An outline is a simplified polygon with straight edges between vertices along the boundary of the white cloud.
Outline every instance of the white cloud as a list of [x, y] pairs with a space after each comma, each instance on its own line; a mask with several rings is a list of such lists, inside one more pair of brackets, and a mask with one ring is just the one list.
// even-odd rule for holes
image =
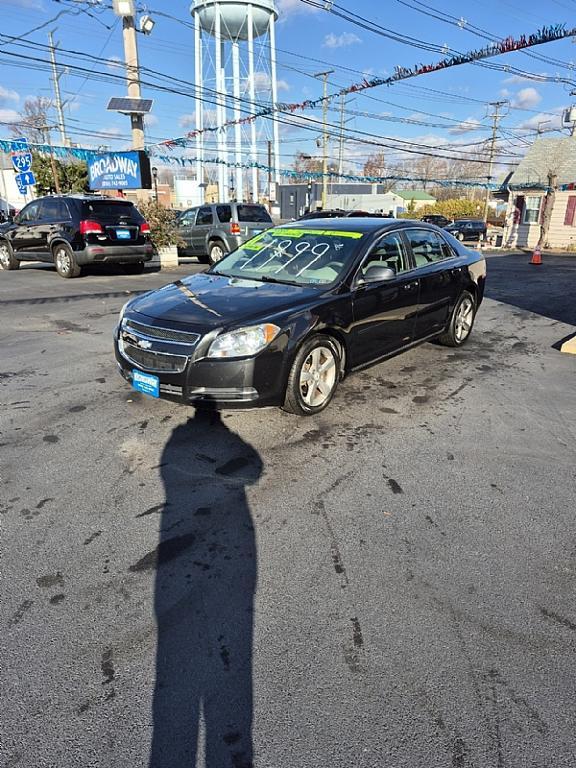
[[544, 72], [542, 73], [536, 73], [530, 77], [519, 75], [514, 75], [504, 79], [502, 82], [505, 84], [517, 84], [525, 82], [532, 82], [535, 80], [544, 79], [548, 77], [548, 73]]
[[361, 42], [361, 40], [355, 33], [346, 32], [337, 36], [332, 33], [326, 35], [323, 43], [323, 47], [332, 49], [350, 46]]
[[[196, 117], [195, 113], [188, 113], [180, 116], [178, 122], [180, 127], [186, 130], [196, 129]], [[203, 113], [204, 127], [212, 127], [216, 125], [216, 109], [204, 109]]]
[[472, 132], [477, 131], [481, 125], [481, 123], [477, 118], [470, 117], [449, 129], [448, 133], [452, 135], [460, 135]]
[[116, 71], [125, 68], [122, 59], [118, 56], [114, 55], [109, 57], [106, 64], [107, 68], [112, 71]]
[[293, 16], [297, 14], [310, 13], [315, 13], [318, 9], [299, 0], [277, 0], [276, 4], [279, 14], [280, 21], [286, 20], [289, 16]]
[[[566, 107], [558, 107], [548, 112], [539, 113], [520, 123], [516, 126], [517, 129], [524, 130], [538, 130], [539, 128], [544, 132], [561, 128], [562, 113]], [[551, 112], [555, 114], [550, 114]]]
[[512, 106], [518, 108], [527, 109], [532, 108], [538, 104], [542, 99], [542, 95], [532, 86], [519, 90], [512, 102]]
[[19, 101], [20, 97], [18, 93], [15, 91], [7, 89], [0, 85], [0, 101]]
[[159, 119], [156, 115], [150, 114], [146, 114], [144, 117], [144, 121], [147, 127], [151, 127], [156, 125], [159, 123]]
[[124, 136], [125, 132], [117, 126], [110, 126], [99, 129], [99, 133], [108, 138], [120, 137]]
[[21, 116], [15, 110], [9, 109], [0, 109], [0, 123], [15, 123], [21, 120]]

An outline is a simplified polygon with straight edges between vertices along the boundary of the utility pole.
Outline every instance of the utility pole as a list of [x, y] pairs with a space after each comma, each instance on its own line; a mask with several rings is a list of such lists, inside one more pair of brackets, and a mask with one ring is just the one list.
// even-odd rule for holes
[[344, 129], [347, 123], [353, 119], [352, 117], [347, 120], [345, 118], [345, 112], [346, 108], [354, 99], [347, 100], [345, 94], [341, 94], [340, 101], [340, 114], [339, 137], [338, 171], [338, 174], [341, 176], [343, 172], [344, 144], [345, 146]]
[[268, 205], [269, 213], [271, 213], [272, 209], [271, 193], [272, 185], [272, 141], [268, 140], [267, 144], [268, 156], [268, 163], [267, 161], [268, 169]]
[[[576, 134], [576, 121], [574, 121], [571, 128], [570, 134], [573, 138]], [[572, 90], [570, 93], [571, 96], [576, 96], [576, 90]], [[574, 110], [572, 106], [571, 111], [572, 114]]]
[[41, 130], [43, 134], [45, 143], [49, 146], [49, 153], [52, 173], [56, 194], [61, 194], [61, 189], [60, 187], [57, 169], [53, 153], [50, 135], [50, 126], [46, 125], [41, 125], [43, 126], [39, 126], [39, 130]]
[[490, 102], [490, 106], [494, 108], [494, 113], [490, 116], [493, 120], [489, 157], [489, 162], [486, 193], [485, 198], [484, 211], [483, 220], [487, 221], [490, 193], [490, 185], [492, 178], [493, 165], [496, 145], [497, 131], [501, 119], [504, 115], [500, 111], [503, 106], [509, 103], [505, 101]]
[[70, 142], [66, 134], [62, 101], [59, 81], [63, 73], [58, 73], [56, 61], [55, 51], [59, 43], [54, 44], [53, 36], [53, 32], [48, 32], [52, 73], [52, 80], [54, 92], [55, 102], [58, 119], [58, 128], [63, 146], [70, 146]]
[[321, 200], [322, 206], [322, 210], [326, 208], [327, 189], [328, 157], [328, 136], [327, 127], [328, 105], [327, 95], [328, 83], [328, 76], [334, 73], [334, 69], [315, 74], [314, 77], [319, 78], [323, 78], [324, 85], [323, 90], [323, 106], [322, 111], [323, 131], [322, 148], [323, 152], [322, 173], [322, 196]]

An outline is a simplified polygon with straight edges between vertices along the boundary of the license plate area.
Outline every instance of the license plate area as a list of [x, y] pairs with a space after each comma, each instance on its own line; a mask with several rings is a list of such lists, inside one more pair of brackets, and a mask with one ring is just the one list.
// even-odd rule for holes
[[154, 375], [142, 372], [136, 369], [133, 369], [132, 374], [132, 385], [135, 390], [144, 394], [157, 398], [160, 396], [160, 378]]
[[123, 239], [121, 240], [131, 239], [131, 234], [129, 230], [127, 229], [116, 229], [116, 235], [117, 239]]

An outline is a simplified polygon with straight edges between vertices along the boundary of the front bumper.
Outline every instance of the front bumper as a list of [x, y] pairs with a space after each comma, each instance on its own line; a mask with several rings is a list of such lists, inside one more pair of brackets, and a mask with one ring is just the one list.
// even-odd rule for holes
[[124, 263], [147, 262], [152, 259], [153, 251], [153, 247], [151, 243], [146, 243], [142, 245], [106, 246], [92, 245], [88, 245], [82, 250], [76, 251], [74, 255], [79, 266], [97, 263]]
[[[122, 325], [115, 329], [114, 340], [115, 354], [120, 373], [131, 384], [134, 369], [158, 376], [160, 383], [160, 398], [186, 404], [200, 404], [207, 401], [218, 407], [243, 407], [278, 406], [283, 404], [289, 367], [286, 353], [287, 337], [282, 335], [255, 357], [231, 359], [209, 358], [205, 356], [214, 337], [214, 333], [189, 344], [166, 339], [160, 340]], [[138, 344], [144, 344], [145, 350]]]

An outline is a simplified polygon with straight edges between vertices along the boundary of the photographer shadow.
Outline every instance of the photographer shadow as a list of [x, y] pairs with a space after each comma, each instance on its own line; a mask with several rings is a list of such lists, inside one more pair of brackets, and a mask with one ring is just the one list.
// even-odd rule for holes
[[252, 732], [253, 703], [252, 682], [252, 650], [254, 599], [257, 577], [257, 558], [254, 528], [246, 495], [246, 486], [256, 483], [262, 472], [261, 457], [251, 446], [227, 428], [217, 411], [209, 406], [195, 412], [194, 418], [174, 430], [162, 454], [161, 469], [166, 497], [156, 558], [155, 609], [157, 625], [157, 650], [156, 679], [153, 704], [153, 735], [149, 767], [154, 768], [195, 768], [201, 754], [199, 734], [203, 723], [205, 768], [249, 768], [253, 765]]

